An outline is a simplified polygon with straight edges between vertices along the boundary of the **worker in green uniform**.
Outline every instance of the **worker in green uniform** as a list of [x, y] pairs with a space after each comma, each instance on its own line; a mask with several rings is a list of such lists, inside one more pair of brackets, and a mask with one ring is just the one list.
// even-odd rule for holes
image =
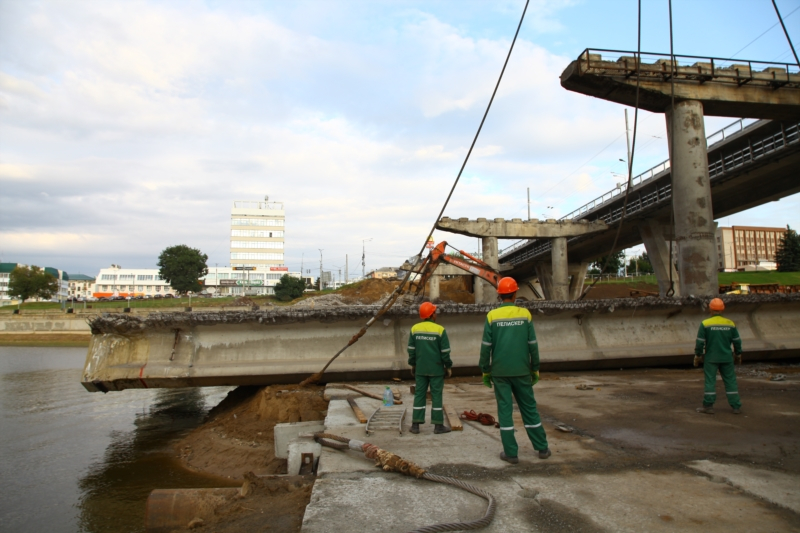
[[742, 353], [742, 345], [740, 335], [733, 321], [720, 316], [725, 307], [723, 300], [714, 297], [708, 305], [712, 316], [701, 323], [696, 340], [694, 366], [703, 365], [705, 377], [705, 389], [702, 407], [696, 409], [697, 413], [714, 414], [713, 406], [716, 399], [716, 375], [718, 370], [722, 377], [728, 402], [732, 408], [734, 414], [739, 414], [741, 410], [741, 405], [734, 368], [734, 362], [741, 365]]
[[514, 432], [512, 395], [517, 402], [526, 432], [540, 458], [547, 459], [551, 454], [535, 401], [533, 387], [539, 380], [539, 355], [537, 342], [530, 312], [514, 304], [518, 287], [514, 278], [504, 277], [499, 281], [497, 291], [502, 301], [502, 305], [488, 313], [483, 334], [479, 365], [483, 373], [483, 382], [488, 388], [494, 385], [503, 451], [500, 455], [501, 459], [513, 464], [518, 464], [518, 447]]
[[408, 363], [411, 367], [411, 372], [415, 379], [416, 385], [412, 420], [411, 433], [419, 434], [419, 424], [425, 422], [426, 403], [427, 391], [430, 386], [432, 401], [431, 421], [434, 425], [434, 434], [448, 433], [452, 430], [444, 425], [444, 418], [442, 397], [445, 376], [452, 376], [449, 340], [444, 327], [436, 323], [436, 306], [429, 302], [423, 302], [419, 309], [419, 316], [423, 321], [414, 325], [411, 329], [408, 345]]

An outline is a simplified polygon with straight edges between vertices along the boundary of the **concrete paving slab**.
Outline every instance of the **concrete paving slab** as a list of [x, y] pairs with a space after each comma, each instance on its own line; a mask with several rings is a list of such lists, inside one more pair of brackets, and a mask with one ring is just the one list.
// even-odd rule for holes
[[707, 460], [701, 460], [688, 463], [689, 467], [713, 476], [720, 478], [731, 485], [775, 504], [800, 514], [800, 484], [797, 477], [782, 473], [738, 465], [724, 464]]

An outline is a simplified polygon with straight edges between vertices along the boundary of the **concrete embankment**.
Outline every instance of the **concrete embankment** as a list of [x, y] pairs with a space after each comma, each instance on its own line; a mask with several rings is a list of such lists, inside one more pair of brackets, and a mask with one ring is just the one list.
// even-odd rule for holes
[[[82, 381], [88, 391], [121, 390], [129, 388], [267, 384], [296, 382], [319, 370], [377, 311], [377, 306], [342, 306], [323, 309], [282, 309], [234, 312], [153, 313], [147, 316], [101, 316], [91, 320], [92, 336]], [[606, 368], [691, 362], [699, 322], [707, 316], [707, 300], [646, 298], [571, 302], [526, 302], [534, 317], [544, 370]], [[800, 356], [800, 295], [777, 294], [727, 297], [726, 315], [737, 323], [743, 340], [746, 360], [776, 359]], [[394, 307], [333, 364], [326, 375], [327, 381], [402, 377], [407, 371], [406, 344], [410, 328], [417, 320], [416, 307]], [[494, 305], [444, 305], [440, 305], [440, 322], [448, 329], [456, 375], [475, 373], [485, 315]]]

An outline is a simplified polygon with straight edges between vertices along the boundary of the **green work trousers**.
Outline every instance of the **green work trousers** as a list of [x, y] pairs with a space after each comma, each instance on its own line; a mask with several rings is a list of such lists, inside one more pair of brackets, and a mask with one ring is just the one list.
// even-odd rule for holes
[[415, 379], [416, 385], [412, 421], [414, 423], [424, 423], [425, 419], [427, 391], [430, 386], [432, 400], [431, 423], [436, 424], [443, 424], [443, 409], [442, 396], [444, 384], [444, 376], [427, 376], [416, 374]]
[[716, 375], [718, 370], [722, 377], [728, 402], [732, 408], [737, 409], [741, 408], [741, 402], [739, 396], [734, 366], [734, 362], [718, 363], [713, 363], [705, 362], [704, 366], [705, 382], [703, 406], [708, 407], [713, 406], [716, 400]]
[[515, 399], [520, 410], [525, 430], [535, 450], [539, 451], [546, 450], [548, 446], [546, 437], [536, 405], [531, 375], [513, 377], [492, 377], [498, 410], [501, 439], [506, 457], [518, 457], [518, 445], [514, 434], [513, 409], [512, 394]]

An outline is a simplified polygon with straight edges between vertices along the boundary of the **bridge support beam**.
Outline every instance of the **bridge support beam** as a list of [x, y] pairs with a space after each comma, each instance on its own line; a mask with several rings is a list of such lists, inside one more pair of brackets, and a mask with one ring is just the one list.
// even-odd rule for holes
[[[489, 304], [497, 302], [497, 291], [488, 282], [475, 275], [474, 284], [475, 303], [480, 303]], [[497, 237], [482, 237], [482, 260], [494, 269], [499, 269], [499, 254], [498, 241]]]
[[546, 300], [553, 300], [553, 279], [552, 264], [544, 261], [540, 261], [535, 263], [534, 267], [541, 287], [543, 295]]
[[663, 223], [657, 220], [650, 219], [642, 221], [638, 226], [638, 229], [657, 279], [659, 288], [659, 293], [660, 297], [666, 297], [670, 286], [670, 278], [669, 271], [672, 270], [672, 277], [674, 284], [674, 297], [680, 297], [680, 291], [679, 274], [675, 269], [674, 264], [670, 257], [669, 245], [664, 233], [664, 227]]
[[429, 297], [430, 301], [437, 301], [440, 297], [440, 288], [441, 276], [434, 274], [430, 277], [428, 283]]
[[588, 270], [589, 264], [588, 262], [583, 262], [579, 263], [570, 264], [568, 269], [571, 276], [569, 287], [569, 299], [573, 301], [579, 299], [583, 291], [585, 278]]
[[672, 182], [672, 193], [676, 241], [678, 245], [678, 262], [681, 295], [709, 296], [718, 294], [717, 252], [715, 242], [714, 223], [702, 102], [689, 100], [676, 103], [674, 107], [667, 110], [666, 117], [669, 139]]
[[567, 240], [564, 236], [552, 239], [552, 250], [551, 254], [552, 262], [552, 300], [569, 300], [569, 276], [567, 256]]

